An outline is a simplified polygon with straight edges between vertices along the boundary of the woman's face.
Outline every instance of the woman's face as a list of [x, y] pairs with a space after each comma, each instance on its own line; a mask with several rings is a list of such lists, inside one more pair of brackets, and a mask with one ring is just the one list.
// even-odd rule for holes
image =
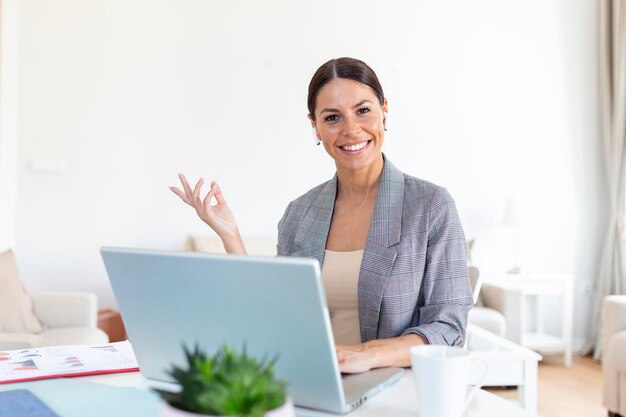
[[335, 160], [337, 167], [358, 170], [369, 166], [381, 156], [381, 150], [384, 139], [384, 117], [387, 110], [387, 100], [381, 106], [378, 97], [369, 86], [350, 79], [335, 78], [321, 88], [317, 96], [314, 121], [309, 115], [312, 124], [327, 153]]

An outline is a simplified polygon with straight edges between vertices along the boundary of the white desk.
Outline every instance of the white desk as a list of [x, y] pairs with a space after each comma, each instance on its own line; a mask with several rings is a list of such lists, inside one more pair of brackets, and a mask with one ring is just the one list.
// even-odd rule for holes
[[537, 409], [538, 373], [538, 362], [542, 359], [541, 355], [529, 349], [519, 345], [481, 328], [470, 324], [467, 328], [468, 339], [467, 344], [467, 349], [475, 357], [485, 360], [488, 365], [488, 369], [483, 386], [517, 386], [520, 405], [529, 412], [536, 413]]
[[[348, 416], [353, 417], [381, 417], [385, 416], [402, 417], [417, 417], [417, 402], [413, 377], [410, 370], [407, 370], [403, 379], [372, 398]], [[470, 405], [464, 417], [500, 417], [504, 415], [508, 417], [536, 417], [536, 414], [526, 411], [514, 403], [482, 390], [480, 390]], [[123, 374], [114, 374], [84, 377], [80, 379], [116, 386], [136, 387], [143, 389], [148, 389], [145, 379], [138, 372]], [[297, 417], [328, 417], [337, 415], [301, 409], [297, 409]]]
[[[520, 342], [525, 347], [547, 355], [552, 354], [563, 353], [565, 366], [571, 366], [573, 345], [573, 288], [574, 276], [565, 274], [509, 274], [485, 278], [484, 283], [490, 285], [502, 288], [508, 288], [520, 290], [522, 295], [520, 316], [523, 324], [527, 313], [527, 297], [532, 296], [537, 297], [535, 314], [536, 318], [535, 328], [531, 330], [527, 322], [523, 327]], [[561, 297], [561, 334], [557, 336], [544, 332], [544, 321], [543, 304], [541, 298], [547, 295], [556, 295]]]

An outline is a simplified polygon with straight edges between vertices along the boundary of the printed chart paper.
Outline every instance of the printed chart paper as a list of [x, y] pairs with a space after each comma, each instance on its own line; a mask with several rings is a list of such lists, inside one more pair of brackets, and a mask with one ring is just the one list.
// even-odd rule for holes
[[0, 383], [6, 383], [60, 377], [80, 376], [107, 373], [138, 371], [138, 366], [132, 347], [128, 341], [96, 345], [75, 345], [0, 351]]

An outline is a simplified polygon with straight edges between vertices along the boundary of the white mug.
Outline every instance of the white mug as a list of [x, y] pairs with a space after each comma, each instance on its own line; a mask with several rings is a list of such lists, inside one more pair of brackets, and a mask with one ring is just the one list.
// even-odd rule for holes
[[[420, 345], [411, 348], [412, 368], [415, 380], [418, 400], [418, 416], [423, 417], [461, 417], [476, 393], [480, 389], [487, 373], [487, 364], [483, 359], [472, 358], [469, 352], [457, 347], [434, 345]], [[484, 369], [478, 381], [468, 394], [468, 380], [472, 366], [476, 362], [483, 363]]]

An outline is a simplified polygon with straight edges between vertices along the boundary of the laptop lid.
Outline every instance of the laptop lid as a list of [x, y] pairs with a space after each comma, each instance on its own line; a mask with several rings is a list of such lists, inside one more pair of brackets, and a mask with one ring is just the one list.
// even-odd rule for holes
[[250, 355], [271, 357], [278, 355], [275, 371], [278, 377], [288, 381], [290, 394], [296, 405], [338, 413], [344, 413], [353, 406], [347, 406], [337, 362], [327, 306], [321, 284], [319, 264], [311, 259], [283, 257], [274, 258], [190, 253], [172, 253], [130, 249], [102, 248], [101, 253], [130, 339], [143, 375], [147, 378], [162, 381], [173, 381], [166, 373], [173, 364], [184, 365], [183, 344], [191, 346], [197, 343], [210, 354], [226, 343], [239, 349], [245, 344]]

